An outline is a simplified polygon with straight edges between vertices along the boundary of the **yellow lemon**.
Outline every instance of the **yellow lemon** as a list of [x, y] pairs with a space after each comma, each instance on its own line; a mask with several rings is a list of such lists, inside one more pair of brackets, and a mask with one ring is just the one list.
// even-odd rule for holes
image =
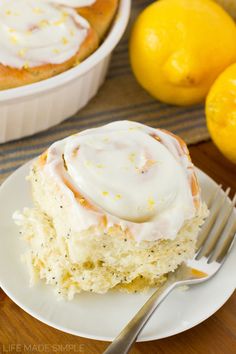
[[173, 104], [186, 105], [197, 103], [203, 101], [216, 77], [229, 65], [236, 60], [236, 25], [232, 19], [218, 4], [211, 0], [160, 0], [147, 7], [138, 17], [133, 27], [130, 42], [130, 56], [132, 69], [139, 83], [156, 98], [162, 101]]
[[236, 64], [233, 64], [224, 71], [217, 79], [213, 85], [207, 97], [206, 104], [206, 109], [207, 125], [212, 138], [217, 146], [225, 156], [235, 163], [236, 163]]

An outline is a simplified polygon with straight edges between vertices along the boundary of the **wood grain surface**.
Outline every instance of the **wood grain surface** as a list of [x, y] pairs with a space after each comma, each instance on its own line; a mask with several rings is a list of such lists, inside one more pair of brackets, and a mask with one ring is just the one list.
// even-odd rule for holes
[[[103, 352], [108, 343], [81, 338], [61, 332], [46, 325], [33, 318], [17, 306], [0, 290], [0, 353], [53, 353], [64, 354], [68, 353], [99, 354]], [[133, 354], [232, 354], [236, 354], [236, 293], [234, 293], [224, 306], [208, 319], [199, 325], [183, 333], [162, 340], [140, 343], [136, 343], [131, 352]], [[190, 147], [191, 154], [194, 163], [218, 182], [232, 188], [232, 193], [236, 191], [236, 166], [226, 160], [217, 150], [211, 142], [206, 142]]]

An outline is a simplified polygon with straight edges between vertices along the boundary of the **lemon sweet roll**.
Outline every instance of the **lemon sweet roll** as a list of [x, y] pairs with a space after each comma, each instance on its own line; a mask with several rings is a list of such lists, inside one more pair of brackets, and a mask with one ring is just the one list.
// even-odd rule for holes
[[70, 299], [81, 290], [104, 293], [111, 289], [117, 289], [130, 292], [137, 291], [160, 285], [165, 281], [167, 273], [174, 270], [184, 261], [193, 256], [199, 228], [207, 213], [206, 205], [201, 202], [199, 186], [187, 148], [183, 140], [167, 131], [152, 128], [138, 123], [126, 121], [119, 121], [98, 128], [90, 129], [68, 137], [55, 143], [33, 163], [29, 178], [32, 188], [34, 208], [24, 210], [23, 214], [15, 214], [16, 222], [21, 226], [23, 237], [29, 243], [29, 251], [25, 256], [31, 275], [31, 283], [40, 278], [55, 286], [56, 291]]

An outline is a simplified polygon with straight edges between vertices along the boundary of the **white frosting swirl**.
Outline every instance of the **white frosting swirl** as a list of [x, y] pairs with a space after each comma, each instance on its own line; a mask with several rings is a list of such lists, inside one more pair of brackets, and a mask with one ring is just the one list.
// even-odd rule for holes
[[18, 68], [34, 67], [49, 63], [54, 64], [59, 64], [64, 62], [74, 56], [87, 36], [89, 25], [87, 21], [78, 15], [74, 9], [50, 3], [48, 1], [36, 0], [0, 0], [0, 61], [3, 65]]
[[[98, 128], [88, 130], [55, 143], [48, 149], [45, 171], [61, 185], [62, 189], [71, 199], [71, 210], [75, 210], [75, 220], [80, 220], [75, 227], [80, 230], [90, 226], [99, 224], [102, 216], [106, 216], [108, 223], [107, 227], [117, 224], [124, 229], [128, 227], [137, 240], [155, 240], [159, 238], [174, 238], [186, 220], [195, 216], [196, 212], [195, 203], [199, 196], [192, 189], [192, 178], [195, 178], [191, 161], [185, 144], [169, 133], [137, 123], [125, 121], [120, 121]], [[72, 194], [65, 182], [65, 178], [76, 191], [92, 205], [92, 209], [84, 208]]]

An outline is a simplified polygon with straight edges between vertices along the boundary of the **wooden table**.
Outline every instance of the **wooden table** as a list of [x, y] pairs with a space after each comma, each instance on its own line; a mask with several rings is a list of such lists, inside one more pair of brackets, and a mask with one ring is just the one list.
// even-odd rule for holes
[[[103, 352], [107, 345], [107, 343], [77, 337], [61, 332], [46, 325], [33, 318], [18, 307], [0, 290], [0, 353], [59, 353], [65, 354], [68, 353], [99, 354]], [[183, 333], [169, 338], [151, 342], [137, 343], [131, 352], [133, 354], [232, 354], [236, 354], [236, 292], [224, 306], [211, 317], [198, 326]], [[232, 188], [232, 193], [236, 191], [236, 166], [226, 160], [217, 150], [210, 141], [190, 147], [190, 151], [194, 163], [213, 178], [219, 183]]]

